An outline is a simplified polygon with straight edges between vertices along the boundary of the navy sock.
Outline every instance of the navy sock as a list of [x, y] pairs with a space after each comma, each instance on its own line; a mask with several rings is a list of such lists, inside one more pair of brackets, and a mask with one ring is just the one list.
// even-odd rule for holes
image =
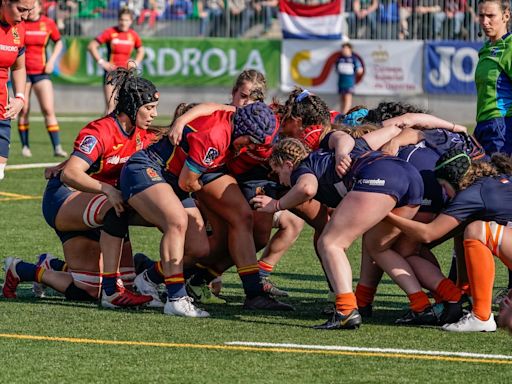
[[29, 263], [22, 261], [20, 261], [16, 266], [16, 272], [18, 275], [20, 279], [20, 281], [35, 281], [35, 278], [37, 267], [38, 269], [37, 265]]
[[116, 292], [117, 284], [117, 274], [115, 273], [111, 273], [109, 274], [103, 274], [102, 279], [102, 287], [105, 292], [108, 296], [110, 296]]
[[187, 296], [187, 293], [185, 287], [183, 274], [182, 273], [178, 274], [172, 275], [164, 279], [165, 281], [168, 297], [172, 299]]
[[162, 271], [158, 269], [161, 268], [159, 262], [155, 262], [148, 270], [147, 268], [147, 275], [150, 281], [151, 281], [156, 284], [159, 284], [164, 283], [164, 278], [162, 272]]
[[49, 263], [51, 268], [56, 271], [61, 271], [65, 268], [63, 267], [67, 264], [63, 261], [58, 259], [51, 259]]

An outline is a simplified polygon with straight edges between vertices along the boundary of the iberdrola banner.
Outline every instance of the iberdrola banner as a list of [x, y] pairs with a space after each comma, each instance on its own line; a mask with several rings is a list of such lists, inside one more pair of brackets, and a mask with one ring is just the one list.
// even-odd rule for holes
[[[154, 38], [142, 40], [145, 50], [145, 58], [141, 66], [142, 75], [160, 86], [232, 86], [235, 78], [243, 69], [255, 69], [265, 74], [268, 87], [277, 87], [279, 79], [281, 42], [277, 40], [251, 40], [249, 44], [241, 44], [238, 40], [228, 39], [171, 39]], [[65, 48], [53, 77], [55, 82], [61, 84], [103, 84], [103, 69], [99, 66], [88, 52], [86, 47], [91, 39], [79, 38], [64, 38]], [[102, 55], [106, 58], [106, 48], [102, 47]]]

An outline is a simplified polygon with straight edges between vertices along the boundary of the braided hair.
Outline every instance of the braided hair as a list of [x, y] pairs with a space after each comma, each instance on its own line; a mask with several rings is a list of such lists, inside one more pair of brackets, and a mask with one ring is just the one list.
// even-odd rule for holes
[[277, 127], [275, 115], [271, 109], [264, 102], [256, 102], [237, 109], [233, 117], [233, 124], [234, 128], [232, 137], [235, 139], [241, 136], [248, 135], [254, 143], [265, 144], [267, 137], [272, 136]]
[[264, 101], [267, 88], [266, 80], [264, 75], [260, 72], [254, 69], [246, 69], [239, 74], [232, 89], [232, 95], [234, 95], [243, 84], [247, 82], [251, 84], [251, 91], [249, 97], [250, 101]]
[[303, 127], [306, 127], [314, 125], [321, 125], [325, 127], [330, 127], [330, 112], [326, 102], [318, 96], [302, 88], [295, 88], [290, 94], [281, 111], [283, 116], [283, 120], [292, 117], [301, 117]]
[[269, 160], [269, 163], [274, 166], [282, 166], [286, 161], [290, 161], [294, 167], [298, 164], [309, 155], [310, 150], [300, 140], [293, 138], [286, 138], [279, 141], [273, 148], [272, 154]]
[[146, 104], [159, 101], [159, 94], [156, 88], [152, 82], [139, 76], [136, 68], [132, 68], [128, 69], [120, 67], [108, 74], [107, 83], [113, 85], [114, 89], [113, 96], [115, 95], [116, 106], [114, 110], [115, 114], [125, 113], [130, 119], [131, 123], [135, 125], [136, 117], [139, 108]]

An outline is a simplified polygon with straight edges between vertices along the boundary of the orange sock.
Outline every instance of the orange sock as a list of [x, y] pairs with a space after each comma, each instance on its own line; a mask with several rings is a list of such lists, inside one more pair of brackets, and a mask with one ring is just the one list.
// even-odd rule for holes
[[426, 293], [422, 291], [419, 291], [408, 295], [408, 297], [410, 301], [410, 307], [412, 311], [417, 312], [423, 312], [426, 308], [430, 306], [431, 304], [428, 297]]
[[439, 284], [436, 289], [436, 293], [441, 297], [442, 301], [454, 302], [458, 302], [461, 298], [463, 292], [458, 288], [456, 286], [450, 279], [444, 278]]
[[466, 239], [464, 243], [466, 266], [473, 299], [473, 307], [472, 311], [477, 318], [483, 321], [488, 320], [491, 314], [492, 298], [492, 292], [495, 274], [495, 267], [492, 253], [488, 247], [478, 240], [470, 239]]
[[357, 309], [356, 297], [354, 293], [350, 292], [351, 293], [347, 293], [337, 294], [335, 304], [336, 302], [336, 310], [346, 316], [346, 315], [350, 314], [351, 310]]
[[357, 307], [360, 308], [364, 307], [373, 303], [375, 295], [377, 288], [375, 287], [371, 287], [360, 284], [357, 284], [355, 292], [355, 294], [357, 302]]

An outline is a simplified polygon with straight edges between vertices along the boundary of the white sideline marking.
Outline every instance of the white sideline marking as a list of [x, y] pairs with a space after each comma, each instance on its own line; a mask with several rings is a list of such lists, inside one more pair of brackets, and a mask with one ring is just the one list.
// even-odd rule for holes
[[32, 163], [30, 164], [22, 164], [8, 165], [4, 168], [7, 170], [16, 170], [25, 169], [44, 168], [54, 166], [55, 166], [61, 163]]
[[261, 347], [281, 348], [302, 349], [336, 351], [359, 352], [370, 352], [396, 354], [417, 355], [440, 356], [445, 356], [488, 359], [512, 360], [512, 355], [502, 355], [484, 354], [464, 352], [439, 351], [419, 350], [385, 348], [352, 347], [348, 346], [309, 345], [294, 344], [280, 343], [252, 342], [232, 341], [234, 342], [225, 342], [226, 345]]

